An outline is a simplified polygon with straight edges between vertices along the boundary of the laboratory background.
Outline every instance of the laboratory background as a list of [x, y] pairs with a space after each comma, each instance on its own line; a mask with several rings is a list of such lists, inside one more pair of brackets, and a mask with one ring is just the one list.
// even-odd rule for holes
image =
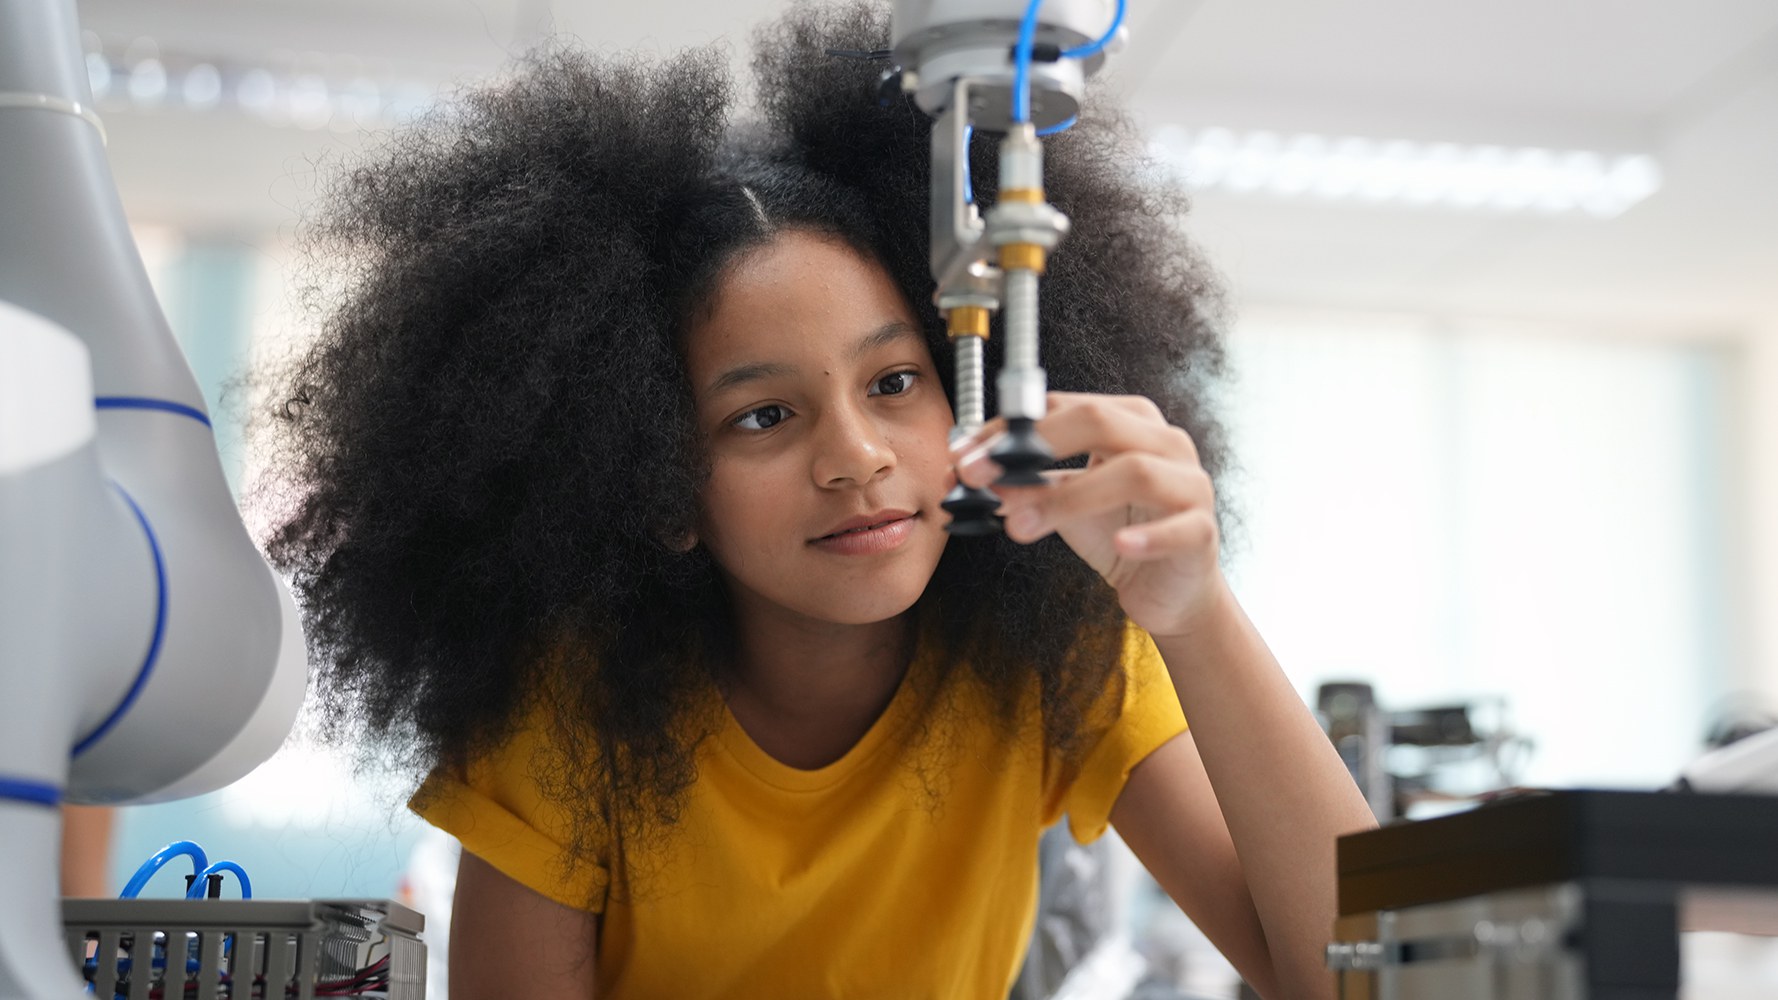
[[[1191, 191], [1191, 212], [1177, 222], [1205, 250], [1226, 284], [1231, 377], [1221, 399], [1237, 467], [1218, 484], [1235, 511], [1224, 558], [1237, 594], [1332, 737], [1365, 712], [1392, 722], [1395, 747], [1356, 747], [1350, 760], [1380, 816], [1429, 816], [1505, 786], [1663, 789], [1708, 748], [1778, 724], [1778, 10], [1771, 0], [1348, 0], [1131, 0], [1126, 47], [1091, 85], [1120, 93], [1147, 136], [1154, 165]], [[296, 237], [330, 170], [457, 87], [497, 76], [510, 58], [553, 33], [608, 51], [723, 45], [745, 77], [748, 31], [778, 10], [779, 0], [80, 0], [87, 67], [129, 223], [167, 316], [204, 388], [232, 487], [250, 487], [257, 463], [241, 427], [260, 400], [242, 375], [313, 329]], [[190, 838], [250, 869], [260, 897], [400, 897], [431, 914], [448, 903], [453, 850], [405, 811], [401, 781], [300, 727], [281, 752], [236, 785], [196, 799], [119, 810], [106, 878], [115, 887], [168, 841]], [[1131, 884], [1124, 903], [1146, 934], [1186, 933], [1146, 886]], [[1227, 971], [1200, 951], [1176, 958], [1199, 996], [1234, 996]]]

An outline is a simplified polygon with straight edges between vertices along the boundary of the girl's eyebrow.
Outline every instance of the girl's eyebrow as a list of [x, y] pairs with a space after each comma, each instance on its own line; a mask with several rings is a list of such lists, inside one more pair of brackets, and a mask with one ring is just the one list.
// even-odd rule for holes
[[[710, 382], [705, 394], [714, 395], [753, 382], [768, 378], [796, 374], [796, 366], [781, 362], [759, 362], [744, 364], [727, 369]], [[898, 319], [889, 321], [857, 340], [848, 353], [848, 360], [857, 361], [875, 350], [909, 337], [924, 340], [919, 330], [904, 320]]]
[[707, 395], [714, 395], [742, 385], [768, 378], [793, 374], [795, 370], [794, 366], [781, 363], [750, 363], [728, 369], [711, 382], [706, 391]]
[[922, 336], [916, 328], [904, 320], [897, 319], [889, 321], [856, 342], [849, 354], [849, 360], [856, 361], [878, 349], [908, 337], [923, 340]]

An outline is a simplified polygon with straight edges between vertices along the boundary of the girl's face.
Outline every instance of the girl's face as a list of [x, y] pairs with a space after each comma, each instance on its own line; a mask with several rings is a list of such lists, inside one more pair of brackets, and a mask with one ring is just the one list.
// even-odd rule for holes
[[708, 315], [689, 332], [686, 350], [697, 420], [708, 447], [712, 471], [702, 497], [699, 535], [727, 576], [741, 614], [789, 612], [792, 618], [837, 624], [864, 624], [889, 620], [910, 608], [929, 582], [948, 538], [939, 504], [953, 484], [946, 440], [953, 416], [917, 318], [882, 267], [833, 239], [793, 231], [744, 256], [719, 283]]

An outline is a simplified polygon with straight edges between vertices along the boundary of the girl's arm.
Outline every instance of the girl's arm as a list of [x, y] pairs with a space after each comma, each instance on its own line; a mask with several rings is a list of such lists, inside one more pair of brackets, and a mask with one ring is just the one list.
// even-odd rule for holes
[[[1335, 911], [1335, 838], [1374, 825], [1368, 808], [1337, 756], [1228, 589], [1221, 571], [1214, 488], [1193, 440], [1145, 397], [1050, 393], [1049, 411], [1036, 428], [1059, 456], [1088, 455], [1086, 468], [1047, 471], [1048, 487], [999, 489], [1008, 537], [1026, 543], [1055, 532], [1115, 589], [1125, 613], [1156, 640], [1192, 729], [1162, 748], [1134, 769], [1111, 818], [1160, 883], [1264, 995], [1297, 999], [1333, 997], [1334, 980], [1322, 965]], [[958, 477], [969, 486], [987, 486], [999, 472], [989, 455], [1000, 420], [959, 444]]]
[[1333, 748], [1226, 587], [1221, 588], [1198, 627], [1179, 635], [1155, 637], [1193, 729], [1154, 753], [1134, 770], [1111, 816], [1116, 828], [1157, 880], [1265, 997], [1332, 998], [1335, 983], [1322, 958], [1336, 915], [1335, 838], [1376, 824]]
[[518, 996], [532, 1000], [591, 1000], [595, 995], [597, 915], [559, 904], [514, 881], [466, 850], [461, 857], [452, 911], [449, 972], [451, 995], [459, 1000], [504, 1000]]
[[64, 805], [62, 812], [61, 892], [66, 897], [107, 897], [115, 891], [109, 888], [111, 853], [116, 812], [110, 807]]

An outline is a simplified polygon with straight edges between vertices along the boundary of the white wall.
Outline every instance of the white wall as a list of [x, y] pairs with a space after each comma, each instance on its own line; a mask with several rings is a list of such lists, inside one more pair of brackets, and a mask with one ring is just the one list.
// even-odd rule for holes
[[1733, 464], [1724, 440], [1737, 355], [1718, 343], [1609, 339], [1551, 326], [1296, 309], [1250, 311], [1232, 339], [1240, 377], [1227, 402], [1240, 471], [1225, 482], [1245, 516], [1228, 557], [1235, 586], [1305, 696], [1326, 679], [1369, 679], [1386, 705], [1399, 708], [1504, 695], [1517, 728], [1535, 738], [1538, 749], [1522, 779], [1533, 783], [1643, 787], [1666, 783], [1695, 752], [1722, 700], [1749, 673], [1737, 634]]
[[1741, 567], [1745, 583], [1747, 656], [1739, 682], [1761, 693], [1769, 704], [1778, 708], [1778, 317], [1750, 333], [1741, 344], [1743, 418], [1740, 423], [1739, 455], [1742, 465], [1745, 506], [1742, 516], [1746, 558]]

